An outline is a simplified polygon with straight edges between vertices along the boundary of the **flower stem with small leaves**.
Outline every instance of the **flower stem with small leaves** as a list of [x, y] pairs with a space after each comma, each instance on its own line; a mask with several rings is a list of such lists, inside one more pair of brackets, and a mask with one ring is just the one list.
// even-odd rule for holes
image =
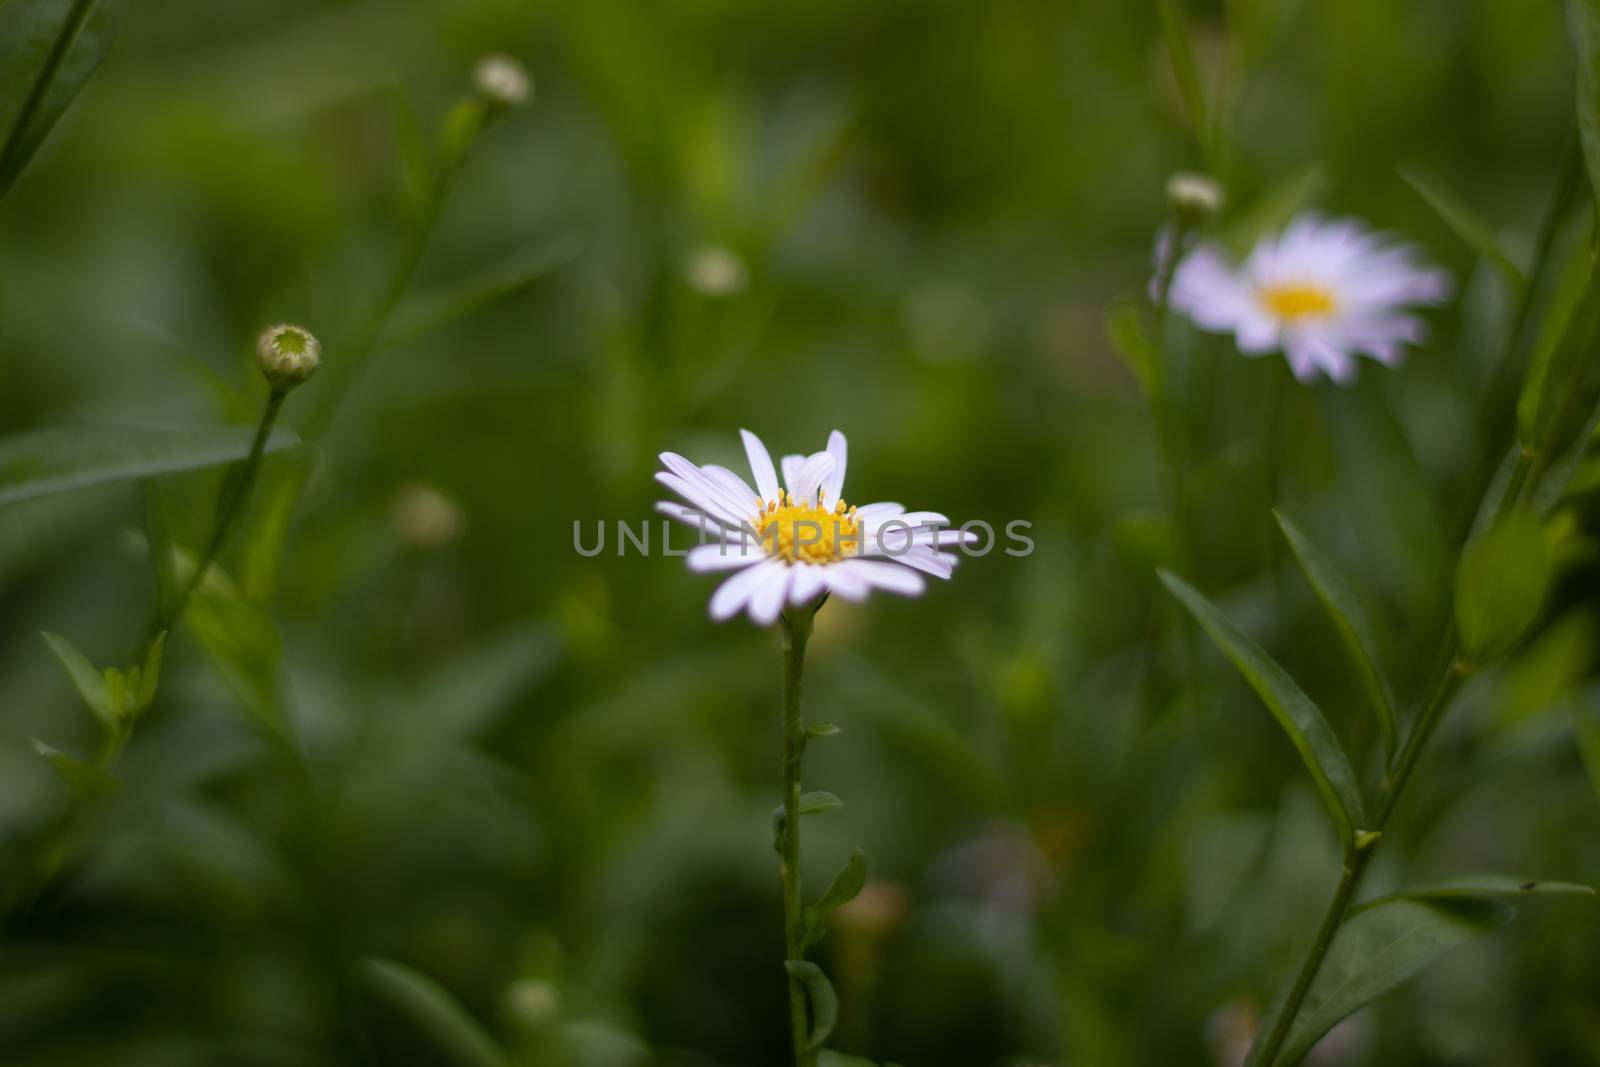
[[[1259, 1067], [1275, 1067], [1275, 1061], [1339, 931], [1381, 840], [1373, 835], [1365, 847], [1358, 847], [1346, 856], [1338, 886], [1274, 1024], [1252, 1062]], [[1381, 836], [1385, 832], [1438, 724], [1473, 666], [1464, 660], [1453, 624], [1445, 636], [1442, 668], [1435, 673], [1423, 697], [1418, 718], [1386, 780], [1382, 798], [1372, 826], [1360, 828]], [[1511, 476], [1493, 511], [1496, 521], [1516, 506], [1535, 468], [1535, 457], [1527, 451], [1520, 454]]]
[[[801, 715], [801, 690], [806, 644], [812, 632], [815, 607], [785, 612], [781, 617], [782, 643], [784, 658], [783, 750], [783, 824], [780, 839], [780, 871], [783, 887], [786, 960], [800, 960], [804, 952], [804, 913], [800, 866], [800, 810], [802, 762], [807, 739]], [[790, 1022], [796, 1067], [813, 1067], [816, 1057], [809, 1047], [806, 992], [799, 978], [791, 973], [787, 976]]]

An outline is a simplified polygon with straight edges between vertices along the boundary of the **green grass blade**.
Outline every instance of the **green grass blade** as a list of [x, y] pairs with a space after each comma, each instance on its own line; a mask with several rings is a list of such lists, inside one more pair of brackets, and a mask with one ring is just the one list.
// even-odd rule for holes
[[1441, 185], [1414, 172], [1402, 169], [1400, 175], [1467, 246], [1496, 268], [1505, 278], [1512, 291], [1514, 299], [1520, 300], [1528, 284], [1524, 274], [1501, 248], [1491, 229], [1470, 207]]

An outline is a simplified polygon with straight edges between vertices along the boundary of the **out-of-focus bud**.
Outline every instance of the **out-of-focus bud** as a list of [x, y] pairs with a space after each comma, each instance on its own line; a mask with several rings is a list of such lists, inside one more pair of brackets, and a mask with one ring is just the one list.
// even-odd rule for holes
[[559, 989], [548, 981], [526, 977], [515, 980], [508, 986], [503, 996], [502, 1007], [509, 1021], [519, 1028], [534, 1030], [547, 1026], [559, 1020], [563, 1009], [563, 998]]
[[684, 266], [685, 279], [690, 287], [706, 296], [727, 297], [736, 295], [744, 290], [748, 281], [748, 270], [743, 260], [732, 250], [722, 245], [706, 245], [694, 249], [687, 257]]
[[316, 337], [303, 327], [287, 324], [280, 324], [268, 328], [260, 336], [257, 346], [259, 364], [273, 390], [287, 390], [306, 381], [316, 370], [320, 363], [321, 347]]
[[449, 497], [430, 486], [415, 484], [404, 488], [396, 495], [393, 513], [394, 527], [400, 538], [410, 546], [423, 551], [437, 551], [448, 547], [459, 538], [464, 524], [460, 509]]
[[1187, 172], [1180, 172], [1171, 176], [1166, 185], [1167, 196], [1174, 215], [1181, 226], [1188, 228], [1203, 224], [1217, 215], [1223, 206], [1224, 196], [1221, 186], [1208, 176]]
[[477, 90], [491, 105], [503, 108], [513, 108], [523, 106], [529, 99], [532, 92], [531, 80], [525, 68], [513, 58], [500, 54], [492, 54], [482, 58], [475, 67], [474, 82]]

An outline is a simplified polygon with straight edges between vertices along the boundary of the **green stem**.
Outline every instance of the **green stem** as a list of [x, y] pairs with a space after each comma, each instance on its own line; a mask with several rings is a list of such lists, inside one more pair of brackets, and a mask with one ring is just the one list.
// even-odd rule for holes
[[[800, 960], [803, 955], [804, 918], [800, 864], [800, 818], [801, 774], [806, 738], [801, 716], [801, 689], [806, 645], [812, 631], [815, 608], [786, 612], [781, 618], [784, 661], [783, 758], [783, 806], [784, 818], [780, 855], [780, 872], [783, 886], [786, 960]], [[788, 975], [789, 1008], [795, 1067], [812, 1067], [816, 1058], [808, 1049], [807, 1001], [804, 986], [794, 974]]]
[[[1272, 1066], [1316, 977], [1381, 840], [1375, 837], [1367, 846], [1347, 855], [1339, 884], [1310, 949], [1301, 966], [1273, 1026], [1252, 1062], [1261, 1067]], [[1423, 698], [1421, 712], [1400, 753], [1395, 767], [1388, 779], [1372, 826], [1363, 828], [1381, 835], [1387, 828], [1437, 726], [1472, 666], [1461, 659], [1458, 640], [1452, 625], [1447, 634], [1441, 659], [1445, 666], [1434, 675]], [[1535, 456], [1523, 451], [1493, 512], [1496, 521], [1515, 506], [1529, 484]]]
[[43, 103], [51, 84], [94, 6], [95, 0], [74, 0], [54, 38], [42, 65], [19, 109], [4, 143], [0, 148], [0, 170], [9, 169], [12, 158], [19, 152], [34, 117]]
[[250, 494], [259, 471], [267, 442], [288, 391], [277, 387], [269, 396], [249, 453], [237, 480], [224, 486], [219, 503], [216, 522], [211, 537], [196, 564], [193, 572], [174, 602], [161, 617], [156, 628], [157, 633], [168, 630], [180, 619], [189, 601], [202, 584], [211, 566], [223, 547]]

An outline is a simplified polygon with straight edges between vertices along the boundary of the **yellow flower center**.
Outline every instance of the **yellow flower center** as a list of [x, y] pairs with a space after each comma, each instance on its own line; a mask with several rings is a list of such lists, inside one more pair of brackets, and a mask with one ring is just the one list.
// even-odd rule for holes
[[834, 562], [862, 551], [862, 535], [853, 510], [840, 500], [831, 512], [815, 502], [801, 502], [784, 492], [778, 500], [766, 502], [756, 520], [756, 530], [762, 545], [769, 555], [789, 562], [818, 564]]
[[1324, 315], [1335, 309], [1334, 295], [1326, 288], [1310, 284], [1288, 284], [1258, 288], [1257, 295], [1262, 304], [1279, 318], [1291, 321], [1307, 317]]

